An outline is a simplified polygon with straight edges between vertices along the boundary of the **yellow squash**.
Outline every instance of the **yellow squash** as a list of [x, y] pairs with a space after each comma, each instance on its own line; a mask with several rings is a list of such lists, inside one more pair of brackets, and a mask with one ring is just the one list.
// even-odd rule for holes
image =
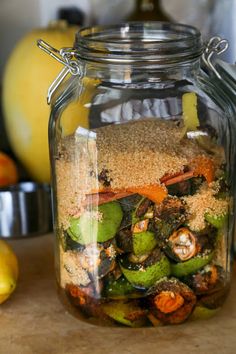
[[69, 27], [64, 23], [60, 23], [53, 26], [42, 29], [36, 29], [26, 35], [17, 45], [10, 56], [5, 69], [3, 84], [3, 105], [5, 122], [7, 133], [12, 148], [15, 154], [25, 167], [32, 179], [41, 182], [48, 182], [50, 179], [50, 174], [48, 144], [48, 121], [50, 112], [50, 108], [46, 102], [47, 89], [63, 67], [57, 62], [41, 51], [36, 44], [37, 40], [41, 38], [56, 48], [69, 47], [73, 46], [74, 38], [77, 27]]

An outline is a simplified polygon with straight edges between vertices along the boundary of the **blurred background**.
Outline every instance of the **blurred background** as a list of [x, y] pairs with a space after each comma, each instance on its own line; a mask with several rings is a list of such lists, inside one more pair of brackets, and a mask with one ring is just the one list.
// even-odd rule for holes
[[[17, 41], [28, 31], [33, 28], [41, 26], [46, 26], [50, 21], [58, 18], [62, 9], [74, 11], [78, 23], [83, 25], [111, 23], [118, 22], [126, 19], [132, 12], [137, 4], [138, 0], [38, 0], [0, 0], [1, 9], [0, 12], [0, 43], [1, 47], [0, 64], [1, 75], [7, 58], [11, 50]], [[163, 10], [172, 20], [197, 26], [207, 38], [211, 34], [219, 34], [231, 40], [231, 49], [227, 54], [227, 59], [232, 62], [236, 61], [236, 1], [232, 0], [164, 0], [156, 2], [160, 2]]]
[[[46, 27], [51, 20], [64, 19], [70, 23], [80, 26], [85, 26], [95, 24], [103, 24], [116, 23], [127, 20], [141, 20], [143, 19], [176, 21], [193, 25], [200, 29], [205, 39], [213, 35], [219, 35], [229, 40], [230, 44], [230, 48], [224, 55], [223, 59], [230, 63], [235, 63], [236, 59], [236, 0], [146, 0], [0, 0], [0, 46], [1, 50], [0, 57], [0, 90], [3, 90], [3, 80], [5, 68], [11, 53], [20, 39], [33, 29], [40, 27]], [[14, 156], [11, 149], [4, 126], [4, 115], [1, 109], [0, 118], [0, 149]], [[21, 63], [18, 63], [19, 70], [21, 70]], [[30, 53], [25, 51], [25, 57]]]

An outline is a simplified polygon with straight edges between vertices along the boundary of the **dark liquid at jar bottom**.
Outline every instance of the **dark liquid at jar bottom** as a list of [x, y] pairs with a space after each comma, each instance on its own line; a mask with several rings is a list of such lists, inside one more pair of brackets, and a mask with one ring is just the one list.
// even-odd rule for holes
[[60, 301], [68, 311], [69, 313], [78, 319], [89, 324], [106, 327], [116, 327], [120, 325], [116, 323], [107, 318], [107, 319], [102, 318], [98, 317], [94, 317], [90, 316], [87, 314], [85, 312], [78, 303], [78, 300], [77, 300], [68, 294], [68, 292], [64, 289], [58, 286], [58, 288], [57, 288]]
[[[105, 304], [112, 304], [113, 300], [104, 299], [102, 300], [94, 299], [90, 298], [88, 302], [83, 303], [79, 297], [77, 298], [73, 296], [66, 290], [58, 286], [58, 293], [60, 300], [69, 312], [73, 316], [82, 321], [92, 325], [107, 327], [119, 327], [123, 328], [132, 327], [158, 327], [167, 324], [172, 324], [170, 323], [164, 323], [155, 318], [153, 322], [154, 316], [147, 310], [145, 318], [138, 320], [136, 324], [131, 321], [131, 325], [122, 323], [120, 322], [120, 318], [116, 321], [105, 314], [102, 307]], [[186, 322], [188, 321], [208, 319], [214, 316], [222, 307], [228, 295], [230, 289], [229, 285], [221, 288], [211, 294], [199, 296], [197, 303], [188, 318], [180, 323]], [[142, 298], [137, 301], [144, 308], [146, 302], [146, 298]], [[136, 301], [137, 300], [127, 299], [128, 302]], [[127, 301], [125, 299], [122, 303]], [[171, 323], [174, 324], [180, 324], [178, 323]]]

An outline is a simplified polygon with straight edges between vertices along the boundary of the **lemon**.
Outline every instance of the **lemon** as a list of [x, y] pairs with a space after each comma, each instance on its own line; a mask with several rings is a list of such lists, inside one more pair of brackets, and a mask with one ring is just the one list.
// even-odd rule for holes
[[4, 241], [0, 239], [0, 303], [1, 303], [8, 299], [8, 298], [12, 293], [15, 289], [16, 287], [18, 276], [18, 262], [16, 256], [13, 251], [11, 247]]

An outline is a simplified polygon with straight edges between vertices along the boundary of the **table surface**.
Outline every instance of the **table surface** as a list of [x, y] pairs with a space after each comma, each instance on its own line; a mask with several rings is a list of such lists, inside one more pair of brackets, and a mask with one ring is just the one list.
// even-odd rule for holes
[[175, 354], [182, 353], [193, 354], [197, 353], [232, 354], [236, 354], [236, 271], [234, 270], [232, 289], [230, 295], [223, 308], [216, 316], [209, 320], [195, 322], [169, 327], [139, 329], [113, 328], [96, 327], [77, 320], [66, 311], [58, 299], [57, 294], [54, 274], [53, 253], [53, 247], [54, 239], [52, 234], [29, 239], [10, 241], [18, 257], [20, 266], [20, 276], [17, 289], [10, 299], [0, 306], [0, 354], [109, 354], [140, 354], [146, 353]]

